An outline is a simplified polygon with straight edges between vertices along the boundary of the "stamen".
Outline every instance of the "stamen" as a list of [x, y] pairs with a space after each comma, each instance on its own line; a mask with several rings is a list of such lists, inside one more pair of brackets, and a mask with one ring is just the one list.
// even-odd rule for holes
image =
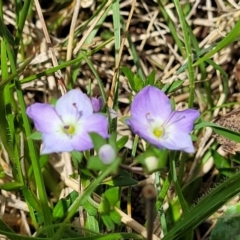
[[[176, 111], [175, 111], [171, 112], [171, 113], [168, 119], [164, 122], [163, 126], [166, 126], [170, 121], [173, 117], [175, 115]], [[184, 117], [185, 119], [185, 116], [181, 116], [173, 122], [171, 123], [175, 123], [183, 119]]]
[[149, 111], [148, 114], [147, 112], [145, 116], [147, 121], [147, 122], [151, 124], [152, 123], [154, 122], [154, 119], [150, 117], [151, 113]]
[[79, 111], [77, 105], [77, 103], [75, 102], [73, 102], [72, 105], [76, 110], [76, 120], [79, 120], [80, 119], [82, 115], [82, 111]]

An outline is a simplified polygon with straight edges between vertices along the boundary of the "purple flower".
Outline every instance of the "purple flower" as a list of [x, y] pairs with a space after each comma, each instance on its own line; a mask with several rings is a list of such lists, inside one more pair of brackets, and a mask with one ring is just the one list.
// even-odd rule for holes
[[94, 112], [100, 112], [100, 111], [102, 108], [104, 104], [104, 102], [102, 98], [103, 97], [95, 98], [97, 97], [92, 97], [91, 100], [91, 102], [93, 109]]
[[28, 107], [26, 112], [29, 117], [33, 119], [35, 126], [38, 131], [42, 132], [43, 144], [42, 154], [46, 154], [56, 152], [69, 152], [74, 150], [83, 151], [91, 149], [93, 144], [88, 132], [95, 132], [105, 138], [108, 137], [108, 122], [106, 117], [98, 113], [93, 113], [93, 108], [89, 98], [79, 90], [71, 90], [60, 98], [57, 102], [55, 106], [48, 104], [36, 103]]
[[165, 148], [173, 150], [181, 150], [189, 153], [193, 153], [194, 151], [193, 143], [189, 134], [193, 129], [194, 121], [198, 118], [200, 114], [197, 110], [189, 109], [181, 111], [172, 111], [170, 101], [166, 95], [162, 91], [155, 87], [151, 86], [147, 86], [142, 89], [135, 97], [131, 105], [131, 118], [127, 120], [127, 124], [132, 128], [133, 132], [141, 137], [150, 143], [156, 146], [161, 149]]

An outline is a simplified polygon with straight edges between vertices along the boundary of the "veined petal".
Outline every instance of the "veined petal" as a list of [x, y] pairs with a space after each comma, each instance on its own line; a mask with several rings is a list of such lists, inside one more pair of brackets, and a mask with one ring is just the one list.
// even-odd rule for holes
[[176, 132], [189, 133], [193, 130], [193, 126], [194, 122], [200, 115], [199, 111], [192, 109], [186, 109], [188, 110], [178, 111], [174, 111], [172, 114], [172, 115], [166, 125], [166, 127], [167, 131]]
[[93, 110], [91, 102], [89, 98], [79, 90], [75, 89], [71, 90], [61, 97], [57, 102], [55, 108], [57, 113], [62, 119], [65, 123], [76, 121], [81, 117], [86, 117], [90, 116], [93, 112]]
[[74, 150], [81, 151], [85, 151], [93, 148], [93, 144], [91, 139], [89, 135], [86, 131], [82, 131], [80, 135], [76, 136], [72, 139], [72, 148], [73, 146]]
[[127, 120], [126, 119], [126, 123], [131, 127], [132, 131], [140, 137], [149, 142], [150, 143], [154, 144], [155, 142], [155, 138], [152, 132], [151, 131], [150, 126], [148, 125], [143, 124], [141, 120], [140, 122], [139, 119], [132, 118]]
[[193, 153], [195, 152], [194, 148], [190, 135], [186, 133], [178, 132], [172, 132], [168, 134], [163, 138], [159, 139], [159, 145], [171, 150], [175, 150], [184, 151], [188, 153]]
[[79, 128], [81, 129], [76, 136], [73, 137], [72, 142], [72, 146], [73, 146], [75, 150], [82, 151], [88, 150], [94, 147], [91, 139], [88, 133], [93, 132], [97, 133], [103, 137], [106, 138], [108, 137], [108, 121], [106, 117], [101, 114], [95, 113], [97, 114], [93, 114], [87, 118], [82, 119], [79, 123], [80, 124]]
[[170, 102], [168, 98], [162, 91], [155, 87], [151, 86], [147, 86], [142, 89], [135, 97], [132, 103], [131, 108], [131, 116], [136, 119], [143, 122], [143, 123], [147, 124], [147, 118], [151, 119], [152, 118], [156, 118], [161, 119], [162, 122], [166, 121], [171, 113], [171, 106]]
[[26, 110], [27, 115], [34, 121], [35, 126], [37, 130], [42, 132], [43, 133], [49, 133], [57, 131], [62, 123], [55, 110], [54, 107], [48, 104], [39, 103], [35, 103], [28, 107]]
[[93, 114], [83, 121], [82, 126], [85, 130], [85, 131], [89, 132], [93, 132], [97, 133], [103, 137], [106, 138], [108, 137], [108, 122], [107, 118], [103, 115], [98, 113], [94, 113], [96, 114]]
[[51, 133], [43, 134], [43, 147], [41, 151], [41, 154], [57, 153], [62, 152], [69, 152], [73, 150], [75, 150], [74, 149], [71, 143], [71, 139], [66, 134], [59, 132], [54, 132], [56, 133]]

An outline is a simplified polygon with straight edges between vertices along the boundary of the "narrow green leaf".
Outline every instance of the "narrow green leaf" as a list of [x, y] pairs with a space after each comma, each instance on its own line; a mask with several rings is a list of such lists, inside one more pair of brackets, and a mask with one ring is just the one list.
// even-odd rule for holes
[[216, 47], [204, 56], [201, 58], [197, 60], [198, 61], [194, 63], [193, 66], [196, 66], [202, 63], [212, 57], [215, 53], [219, 52], [224, 48], [228, 46], [239, 38], [240, 34], [240, 19], [234, 26], [232, 30], [216, 45]]
[[120, 138], [117, 142], [117, 147], [119, 150], [123, 148], [127, 142], [128, 140], [128, 136], [124, 136]]
[[8, 182], [10, 183], [5, 183], [0, 186], [0, 189], [3, 189], [7, 191], [15, 191], [20, 190], [23, 185], [21, 184], [23, 183], [17, 182]]
[[143, 88], [144, 84], [143, 80], [137, 75], [134, 75], [134, 80], [133, 78], [134, 82], [134, 85], [137, 92], [141, 90]]
[[184, 82], [183, 80], [177, 80], [173, 82], [172, 83], [167, 90], [167, 93], [169, 93], [173, 92], [181, 87]]
[[224, 175], [228, 177], [232, 176], [233, 175], [235, 170], [231, 167], [229, 160], [228, 160], [222, 156], [216, 151], [213, 151], [213, 157], [214, 163], [219, 172]]
[[152, 71], [149, 75], [146, 80], [145, 86], [148, 85], [154, 85], [155, 81], [156, 74], [156, 70], [152, 70]]
[[136, 92], [135, 84], [134, 79], [135, 74], [127, 67], [122, 66], [121, 68], [120, 68], [123, 73], [127, 79], [129, 83], [131, 88], [132, 88], [132, 90]]
[[24, 196], [24, 197], [33, 208], [34, 209], [39, 213], [42, 213], [42, 210], [41, 205], [35, 194], [27, 187], [23, 186], [22, 188], [22, 192]]

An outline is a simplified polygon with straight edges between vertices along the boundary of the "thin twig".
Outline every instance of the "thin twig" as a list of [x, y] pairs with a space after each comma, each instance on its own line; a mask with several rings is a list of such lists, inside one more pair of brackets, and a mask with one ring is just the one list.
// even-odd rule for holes
[[[37, 12], [42, 25], [43, 32], [47, 43], [52, 61], [54, 67], [58, 66], [58, 62], [54, 51], [54, 47], [53, 46], [49, 35], [48, 32], [43, 15], [41, 9], [41, 7], [38, 0], [34, 0]], [[66, 89], [64, 85], [63, 80], [62, 74], [60, 70], [59, 70], [55, 72], [55, 76], [58, 80], [58, 83], [55, 78], [55, 83], [57, 87], [58, 84], [63, 95], [66, 91]]]

